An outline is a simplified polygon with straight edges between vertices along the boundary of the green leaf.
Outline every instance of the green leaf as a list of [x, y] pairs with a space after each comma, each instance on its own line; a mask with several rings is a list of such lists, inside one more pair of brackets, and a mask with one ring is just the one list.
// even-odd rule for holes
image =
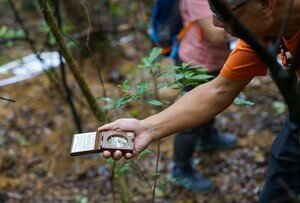
[[183, 74], [179, 74], [175, 73], [174, 75], [174, 79], [177, 81], [181, 80], [185, 77], [184, 76]]
[[155, 66], [159, 67], [161, 65], [157, 64], [153, 64], [155, 60], [156, 60], [159, 55], [161, 55], [162, 51], [162, 49], [158, 48], [157, 49], [156, 47], [152, 49], [151, 52], [148, 57], [143, 57], [142, 60], [142, 68], [149, 69], [151, 70]]
[[283, 102], [276, 101], [272, 103], [272, 107], [276, 109], [276, 113], [279, 114], [280, 114], [286, 111], [287, 108], [285, 103]]
[[100, 99], [105, 102], [111, 102], [112, 100], [112, 98], [108, 97], [101, 97], [97, 99]]
[[11, 41], [8, 41], [6, 44], [7, 47], [11, 47], [15, 44]]
[[164, 195], [164, 194], [163, 190], [158, 187], [156, 187], [155, 190], [155, 196], [158, 197], [163, 197]]
[[142, 57], [142, 62], [143, 66], [142, 67], [147, 69], [147, 68], [151, 67], [151, 60], [150, 62], [149, 58], [144, 57], [143, 59]]
[[116, 109], [121, 107], [123, 104], [123, 98], [116, 98], [114, 101], [114, 106], [113, 104], [114, 108], [116, 108]]
[[96, 100], [99, 100], [100, 99], [105, 102], [104, 110], [109, 110], [114, 108], [113, 102], [115, 101], [111, 98], [109, 97], [101, 97]]
[[176, 71], [181, 68], [180, 66], [172, 65], [168, 67], [170, 68], [169, 69], [175, 72]]
[[184, 73], [184, 77], [188, 79], [195, 75], [195, 71], [191, 70], [189, 70]]
[[198, 67], [199, 68], [195, 68], [196, 75], [200, 75], [204, 74], [207, 75], [208, 73], [206, 69]]
[[166, 81], [162, 82], [161, 84], [159, 84], [158, 88], [161, 88], [171, 86], [171, 84], [174, 84], [171, 82]]
[[76, 43], [74, 41], [70, 40], [66, 42], [67, 47], [70, 48], [75, 48], [76, 47]]
[[208, 80], [214, 78], [214, 76], [210, 75], [195, 75], [189, 78], [190, 79], [200, 81]]
[[0, 39], [5, 37], [5, 35], [8, 29], [6, 26], [2, 26], [0, 29]]
[[19, 37], [25, 37], [25, 32], [22, 30], [17, 30], [15, 33], [16, 36]]
[[106, 162], [112, 166], [114, 165], [115, 161], [111, 156], [110, 158], [108, 158]]
[[146, 103], [156, 106], [163, 106], [164, 103], [162, 101], [158, 100], [146, 100]]
[[246, 99], [240, 98], [237, 97], [236, 99], [235, 97], [234, 104], [245, 106], [252, 106], [255, 104], [253, 102], [245, 100]]
[[151, 52], [149, 56], [149, 61], [150, 59], [151, 63], [156, 60], [158, 56], [162, 54], [162, 49], [160, 48], [154, 47]]
[[174, 73], [168, 72], [161, 72], [163, 73], [159, 73], [158, 76], [159, 77], [164, 77], [173, 76]]
[[143, 158], [149, 154], [151, 153], [151, 151], [146, 149], [147, 150], [142, 151], [137, 157], [137, 160], [139, 160]]
[[200, 82], [191, 81], [187, 81], [185, 86], [190, 86], [195, 87], [201, 84], [198, 83]]
[[109, 9], [112, 14], [114, 15], [118, 15], [120, 12], [120, 5], [119, 5], [115, 3], [111, 3], [108, 5], [110, 5]]
[[123, 98], [116, 98], [114, 101], [114, 108], [117, 108], [115, 109], [122, 107], [122, 106], [127, 104], [131, 102], [134, 98], [132, 96], [128, 95], [127, 95]]
[[174, 89], [182, 89], [183, 87], [183, 85], [181, 83], [177, 82], [174, 83], [169, 86]]
[[125, 80], [122, 86], [122, 89], [126, 92], [128, 92], [130, 89], [129, 81], [127, 80]]
[[21, 29], [18, 29], [16, 30], [12, 28], [10, 28], [6, 26], [2, 26], [1, 28], [0, 26], [0, 39], [3, 38], [10, 38], [19, 37], [23, 37], [25, 36], [25, 32]]
[[149, 82], [139, 82], [137, 85], [137, 94], [142, 94], [147, 90], [149, 86]]
[[234, 101], [234, 104], [248, 106], [253, 106], [254, 104], [253, 102], [249, 101], [247, 101], [247, 97], [246, 96], [243, 92], [240, 92], [240, 93]]
[[182, 63], [181, 67], [184, 69], [186, 69], [190, 68], [191, 64], [192, 63]]
[[23, 145], [22, 146], [27, 144], [27, 140], [25, 136], [22, 135], [18, 137], [18, 141], [19, 145]]
[[159, 173], [154, 173], [150, 175], [152, 176], [160, 176], [162, 174], [158, 172]]
[[88, 197], [85, 195], [77, 195], [76, 198], [76, 203], [88, 203]]
[[130, 164], [132, 163], [129, 162], [125, 164], [125, 165], [118, 169], [118, 173], [121, 174], [122, 174], [130, 168]]

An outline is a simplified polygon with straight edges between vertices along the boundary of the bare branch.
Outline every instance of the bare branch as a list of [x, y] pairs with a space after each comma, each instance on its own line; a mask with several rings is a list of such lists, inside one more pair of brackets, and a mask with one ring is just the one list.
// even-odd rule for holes
[[17, 101], [9, 99], [1, 97], [0, 98], [2, 100], [3, 100], [11, 102], [15, 102]]
[[39, 53], [37, 49], [36, 48], [35, 43], [30, 36], [29, 31], [24, 22], [19, 14], [19, 13], [14, 4], [12, 1], [13, 0], [7, 0], [13, 12], [16, 19], [16, 20], [19, 24], [23, 30], [25, 34], [25, 37], [34, 53], [36, 53], [39, 60], [42, 61], [43, 61], [41, 57], [40, 58]]
[[72, 56], [65, 43], [62, 35], [56, 23], [53, 15], [49, 9], [48, 5], [46, 0], [38, 0], [39, 5], [44, 15], [46, 21], [52, 32], [61, 51], [61, 52], [65, 59], [71, 71], [79, 86], [81, 90], [83, 95], [88, 103], [91, 110], [96, 118], [100, 121], [104, 121], [105, 117], [105, 116], [102, 111], [99, 107], [95, 98], [89, 88]]

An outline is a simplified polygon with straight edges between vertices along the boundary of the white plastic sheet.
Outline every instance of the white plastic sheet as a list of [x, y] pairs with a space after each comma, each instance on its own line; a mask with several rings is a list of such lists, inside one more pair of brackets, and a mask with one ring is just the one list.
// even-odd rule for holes
[[58, 67], [60, 63], [59, 53], [57, 52], [44, 52], [40, 54], [41, 59], [42, 57], [43, 62], [42, 62], [37, 58], [36, 54], [31, 54], [22, 58], [8, 63], [0, 67], [0, 75], [7, 75], [10, 76], [0, 80], [0, 87], [9, 85], [23, 81], [37, 76], [43, 73], [47, 70]]

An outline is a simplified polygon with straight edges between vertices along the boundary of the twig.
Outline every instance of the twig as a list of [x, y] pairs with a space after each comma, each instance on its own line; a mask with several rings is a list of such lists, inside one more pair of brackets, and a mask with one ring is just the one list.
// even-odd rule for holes
[[25, 34], [25, 37], [34, 53], [36, 53], [39, 60], [42, 61], [44, 60], [40, 57], [40, 56], [37, 49], [36, 48], [35, 43], [31, 38], [28, 30], [27, 27], [26, 27], [24, 22], [20, 16], [13, 2], [11, 1], [13, 0], [7, 0], [13, 12], [17, 22], [19, 23]]
[[[19, 13], [12, 1], [13, 0], [7, 0], [14, 14], [15, 18], [17, 22], [21, 27], [25, 34], [25, 40], [29, 43], [31, 50], [32, 48], [33, 53], [35, 53], [37, 58], [42, 64], [44, 63], [42, 58], [41, 58], [39, 53], [36, 47], [35, 42], [30, 36], [29, 31]], [[56, 77], [53, 77], [50, 72], [44, 69], [44, 66], [43, 69], [45, 73], [46, 73], [50, 81], [54, 83], [56, 86], [59, 82], [56, 79]]]
[[88, 47], [89, 47], [90, 34], [92, 29], [91, 20], [89, 13], [85, 5], [82, 1], [83, 0], [79, 0], [80, 3], [84, 10], [85, 14], [87, 18], [88, 23], [87, 34], [85, 46]]
[[158, 140], [157, 153], [156, 162], [155, 173], [154, 180], [154, 184], [152, 192], [152, 203], [156, 202], [155, 201], [155, 196], [157, 183], [158, 175], [158, 170], [160, 155], [160, 148], [161, 140]]
[[[155, 201], [155, 196], [157, 183], [158, 175], [158, 169], [160, 157], [160, 150], [161, 140], [158, 140], [157, 152], [156, 163], [155, 171], [154, 184], [152, 192], [152, 203], [156, 202]], [[154, 95], [156, 100], [160, 99], [159, 98], [158, 91], [157, 79], [157, 75], [152, 71], [152, 72], [151, 76], [154, 82]], [[161, 106], [160, 111], [164, 110], [163, 109]]]
[[63, 37], [56, 23], [53, 15], [49, 9], [48, 5], [46, 0], [38, 0], [39, 5], [42, 11], [45, 18], [46, 22], [50, 28], [52, 33], [54, 36], [58, 45], [60, 48], [61, 52], [65, 59], [70, 69], [80, 88], [83, 95], [88, 103], [90, 108], [94, 115], [99, 121], [103, 121], [105, 120], [105, 116], [102, 111], [99, 107], [96, 100], [93, 95], [89, 88], [80, 71], [64, 41]]
[[[96, 67], [97, 67], [99, 79], [103, 92], [103, 96], [105, 97], [107, 96], [106, 91], [104, 84], [104, 80], [103, 80], [101, 72], [101, 68], [98, 64], [91, 49], [88, 48], [90, 47], [84, 47], [79, 44], [81, 43], [79, 43], [75, 40], [68, 36], [64, 36], [69, 40], [71, 40], [74, 44], [75, 42], [75, 45], [81, 48], [85, 51], [85, 53], [89, 54], [91, 58], [91, 60]], [[109, 115], [106, 115], [107, 117], [108, 122], [110, 120], [108, 116]]]
[[9, 99], [1, 97], [0, 98], [2, 100], [3, 100], [11, 102], [15, 102], [17, 101]]
[[137, 168], [138, 171], [145, 181], [152, 192], [152, 188], [153, 189], [149, 181], [146, 176], [145, 176], [143, 172], [137, 163], [133, 160], [132, 161], [133, 165]]
[[[62, 76], [62, 80], [63, 86], [65, 90], [66, 94], [66, 99], [70, 107], [72, 113], [73, 119], [77, 128], [77, 130], [80, 134], [82, 131], [81, 122], [75, 107], [72, 97], [72, 92], [68, 86], [67, 81], [66, 73], [62, 55], [60, 51], [58, 49], [59, 54], [61, 71]], [[60, 13], [60, 5], [58, 0], [55, 0], [54, 3], [55, 11], [59, 29], [61, 30], [62, 26], [62, 21]]]
[[[103, 96], [106, 97], [107, 97], [106, 90], [104, 85], [104, 81], [102, 76], [101, 67], [97, 64], [95, 59], [94, 54], [91, 49], [89, 45], [90, 37], [90, 35], [93, 29], [92, 30], [91, 19], [89, 13], [86, 7], [82, 1], [83, 0], [79, 0], [80, 3], [84, 10], [85, 14], [87, 18], [88, 23], [87, 34], [85, 45], [86, 48], [90, 55], [92, 61], [97, 68], [99, 80], [103, 91]], [[106, 116], [110, 122], [109, 116], [107, 112], [105, 110]], [[105, 106], [106, 104], [108, 102], [105, 102]]]
[[112, 191], [113, 201], [113, 203], [117, 202], [116, 201], [115, 193], [114, 180], [115, 175], [116, 163], [114, 160], [113, 163], [111, 171], [111, 177], [110, 179]]

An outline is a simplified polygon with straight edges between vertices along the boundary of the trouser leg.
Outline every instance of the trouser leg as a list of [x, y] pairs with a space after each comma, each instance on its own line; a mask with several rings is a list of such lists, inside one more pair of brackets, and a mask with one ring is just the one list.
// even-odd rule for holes
[[[214, 123], [214, 119], [213, 119], [207, 123], [185, 131], [176, 134], [174, 140], [174, 147], [173, 160], [176, 166], [181, 167], [185, 167], [191, 164], [192, 156], [195, 150], [196, 144], [197, 143], [199, 138], [201, 137], [205, 138], [211, 136], [211, 130], [209, 130], [213, 127]], [[182, 60], [180, 58], [176, 58], [174, 63], [178, 66], [182, 64]], [[190, 86], [187, 86], [183, 89], [186, 93], [194, 88]], [[212, 72], [214, 73], [209, 73], [216, 76], [219, 72]]]
[[195, 146], [197, 142], [199, 135], [196, 134], [198, 133], [195, 133], [194, 129], [189, 129], [187, 130], [176, 134], [174, 140], [174, 150], [173, 157], [175, 165], [179, 167], [183, 168], [191, 164], [191, 162], [192, 156], [194, 152]]
[[214, 119], [206, 124], [198, 126], [194, 128], [178, 133], [175, 135], [174, 144], [174, 157], [173, 157], [175, 165], [179, 167], [183, 167], [187, 166], [191, 164], [192, 156], [195, 151], [195, 148], [198, 141], [198, 139], [210, 136], [210, 132], [212, 132], [208, 129], [210, 129], [212, 125], [213, 127]]
[[261, 193], [259, 201], [260, 203], [281, 202], [294, 202], [293, 199], [296, 200], [300, 197], [300, 137], [299, 128], [294, 123], [289, 120], [287, 120], [284, 125], [277, 137], [272, 145], [271, 152], [270, 160], [264, 187]]

